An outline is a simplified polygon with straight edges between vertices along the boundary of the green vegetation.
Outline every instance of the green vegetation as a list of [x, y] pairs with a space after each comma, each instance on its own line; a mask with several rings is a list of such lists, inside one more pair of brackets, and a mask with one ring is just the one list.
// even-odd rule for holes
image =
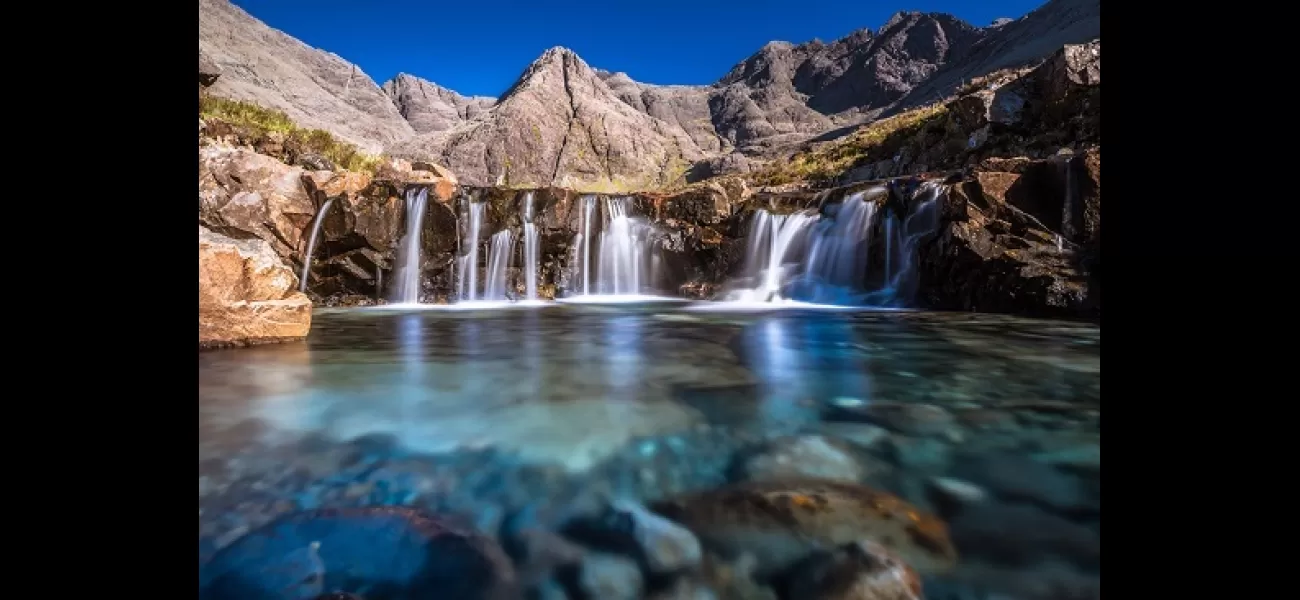
[[353, 145], [337, 139], [327, 131], [299, 127], [283, 112], [262, 107], [255, 104], [205, 95], [200, 98], [199, 116], [206, 120], [219, 120], [229, 124], [254, 145], [263, 140], [274, 140], [281, 144], [286, 154], [293, 156], [308, 153], [320, 155], [336, 165], [339, 169], [373, 173], [383, 159], [379, 156], [366, 154]]
[[926, 147], [933, 137], [947, 137], [949, 116], [946, 104], [936, 104], [910, 111], [866, 125], [844, 138], [796, 154], [786, 161], [775, 161], [751, 176], [752, 181], [759, 185], [778, 185], [798, 181], [817, 183], [830, 182], [846, 171], [860, 165], [892, 158], [898, 151], [908, 146]]

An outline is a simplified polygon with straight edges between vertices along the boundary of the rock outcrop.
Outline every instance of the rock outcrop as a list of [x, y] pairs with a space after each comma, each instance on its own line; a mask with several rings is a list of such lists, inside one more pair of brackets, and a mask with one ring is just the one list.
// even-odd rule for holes
[[389, 98], [360, 68], [331, 53], [313, 48], [290, 36], [268, 26], [227, 0], [199, 0], [199, 51], [221, 68], [221, 76], [208, 91], [214, 95], [244, 101], [283, 111], [299, 125], [326, 130], [370, 152], [378, 152], [386, 145], [413, 135], [414, 131]]
[[199, 349], [284, 341], [306, 337], [311, 324], [312, 304], [305, 294], [296, 291], [297, 279], [265, 241], [256, 238], [237, 239], [216, 233], [199, 225]]

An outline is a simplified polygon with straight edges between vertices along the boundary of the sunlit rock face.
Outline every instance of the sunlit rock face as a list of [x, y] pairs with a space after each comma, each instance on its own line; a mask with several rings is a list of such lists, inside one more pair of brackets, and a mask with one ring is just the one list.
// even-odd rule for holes
[[221, 235], [199, 226], [199, 348], [246, 345], [271, 341], [281, 341], [305, 337], [310, 327], [312, 306], [308, 297], [295, 289], [297, 279], [289, 268], [284, 265], [265, 241], [258, 239], [238, 240]]

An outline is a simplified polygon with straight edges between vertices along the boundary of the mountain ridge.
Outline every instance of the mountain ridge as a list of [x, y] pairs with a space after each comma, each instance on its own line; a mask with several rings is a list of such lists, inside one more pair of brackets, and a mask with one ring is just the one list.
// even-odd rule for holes
[[[549, 48], [527, 66], [499, 98], [466, 96], [415, 75], [400, 73], [379, 87], [350, 63], [323, 50], [314, 49], [256, 20], [225, 0], [200, 0], [202, 22], [215, 13], [221, 26], [200, 27], [200, 51], [217, 59], [237, 96], [284, 110], [292, 117], [398, 156], [442, 161], [470, 185], [564, 185], [605, 189], [669, 185], [693, 172], [695, 178], [730, 172], [744, 172], [818, 138], [849, 130], [907, 106], [944, 98], [964, 81], [996, 69], [1040, 60], [1065, 43], [1085, 42], [1100, 36], [1099, 0], [1051, 0], [1023, 17], [979, 28], [951, 14], [898, 11], [877, 29], [861, 28], [829, 43], [816, 39], [801, 44], [772, 40], [709, 85], [668, 85], [637, 82], [624, 72], [596, 69], [563, 45]], [[302, 47], [274, 59], [277, 67], [268, 77], [233, 64], [219, 27], [253, 30], [285, 47], [285, 37]], [[321, 94], [284, 94], [274, 76], [288, 70], [292, 86], [310, 80]], [[352, 68], [340, 89], [340, 70]], [[379, 106], [378, 95], [388, 100], [388, 107]], [[230, 39], [254, 37], [231, 32]], [[213, 93], [225, 92], [219, 80]]]

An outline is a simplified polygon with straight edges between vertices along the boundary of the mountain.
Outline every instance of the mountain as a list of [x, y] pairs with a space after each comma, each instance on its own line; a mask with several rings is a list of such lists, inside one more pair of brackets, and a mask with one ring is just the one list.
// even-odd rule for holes
[[444, 131], [478, 116], [496, 103], [496, 98], [479, 96], [467, 97], [416, 76], [400, 73], [393, 79], [385, 83], [382, 88], [417, 134]]
[[433, 159], [449, 166], [465, 184], [558, 185], [598, 189], [631, 188], [672, 184], [688, 174], [693, 180], [724, 172], [747, 171], [758, 163], [788, 154], [812, 140], [830, 139], [901, 108], [939, 101], [976, 76], [1041, 60], [1065, 44], [1085, 42], [1100, 36], [1099, 0], [1052, 0], [1018, 20], [1001, 19], [984, 28], [943, 13], [898, 12], [877, 30], [861, 29], [833, 42], [770, 42], [734, 67], [714, 84], [703, 86], [654, 85], [637, 82], [624, 73], [594, 69], [569, 49], [553, 47], [532, 63], [500, 98], [467, 97], [412, 75], [401, 74], [380, 88], [353, 65], [272, 29], [223, 0], [201, 0], [200, 52], [214, 58], [223, 72], [211, 92], [283, 109], [294, 119], [398, 156]]
[[449, 166], [462, 181], [477, 184], [554, 185], [595, 189], [643, 188], [662, 186], [680, 178], [691, 164], [705, 155], [681, 128], [637, 110], [620, 99], [591, 67], [569, 49], [554, 47], [541, 54], [493, 107], [473, 119], [450, 129], [421, 135], [395, 144], [388, 149], [393, 155], [414, 158], [430, 157]]
[[331, 53], [313, 48], [282, 32], [271, 28], [226, 0], [199, 0], [199, 54], [218, 66], [222, 72], [208, 92], [218, 96], [251, 102], [283, 111], [299, 125], [326, 130], [373, 153], [395, 141], [411, 137], [415, 132], [386, 94], [357, 66]]

